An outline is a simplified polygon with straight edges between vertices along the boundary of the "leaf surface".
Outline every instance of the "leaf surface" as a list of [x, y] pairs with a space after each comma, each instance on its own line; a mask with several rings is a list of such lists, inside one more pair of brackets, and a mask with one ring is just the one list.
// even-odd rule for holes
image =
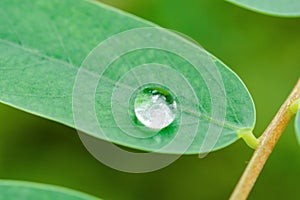
[[265, 14], [274, 15], [274, 16], [291, 17], [299, 17], [300, 15], [300, 1], [296, 0], [227, 0], [227, 1], [248, 9]]
[[[99, 3], [80, 0], [54, 0], [50, 1], [30, 0], [25, 0], [21, 3], [17, 0], [0, 0], [0, 102], [28, 112], [66, 125], [77, 129], [97, 138], [103, 139], [122, 145], [146, 151], [157, 151], [163, 153], [182, 153], [191, 154], [216, 150], [224, 147], [236, 141], [240, 130], [252, 130], [255, 124], [255, 108], [249, 92], [237, 75], [216, 58], [201, 48], [181, 37], [144, 20]], [[168, 89], [173, 94], [178, 104], [178, 111], [176, 120], [168, 127], [156, 132], [143, 127], [137, 121], [133, 113], [131, 94], [148, 83], [158, 85]]]
[[100, 199], [79, 192], [68, 189], [55, 186], [33, 183], [17, 181], [0, 181], [0, 200], [17, 200], [15, 199], [24, 200], [79, 200], [98, 200]]

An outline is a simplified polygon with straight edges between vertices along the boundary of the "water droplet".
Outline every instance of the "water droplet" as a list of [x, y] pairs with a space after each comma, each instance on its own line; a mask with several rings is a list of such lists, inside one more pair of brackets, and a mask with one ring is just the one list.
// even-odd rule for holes
[[165, 91], [155, 88], [157, 89], [145, 89], [138, 94], [135, 99], [134, 106], [135, 115], [140, 122], [145, 126], [151, 129], [160, 130], [170, 125], [176, 118], [177, 106], [176, 102], [172, 96]]

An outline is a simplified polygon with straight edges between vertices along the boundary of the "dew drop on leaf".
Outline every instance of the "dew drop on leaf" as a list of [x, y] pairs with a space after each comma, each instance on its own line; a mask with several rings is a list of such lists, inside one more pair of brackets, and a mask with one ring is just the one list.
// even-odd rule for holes
[[140, 123], [147, 127], [151, 129], [158, 130], [165, 128], [171, 124], [175, 120], [177, 112], [177, 104], [173, 97], [165, 91], [161, 91], [158, 89], [143, 89], [136, 97], [134, 103], [134, 111], [136, 116]]

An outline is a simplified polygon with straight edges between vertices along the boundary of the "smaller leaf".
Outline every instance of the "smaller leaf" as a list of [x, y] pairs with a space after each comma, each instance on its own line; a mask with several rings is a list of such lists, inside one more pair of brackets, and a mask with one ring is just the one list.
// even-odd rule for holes
[[0, 183], [0, 200], [101, 200], [99, 199], [79, 192], [64, 188], [60, 187], [47, 185], [43, 184], [32, 183], [19, 181], [14, 181], [2, 180]]
[[257, 12], [269, 15], [271, 15], [283, 17], [300, 17], [300, 1], [298, 0], [227, 0], [227, 1], [247, 9]]
[[300, 100], [298, 103], [298, 111], [296, 115], [295, 124], [296, 134], [298, 139], [299, 145], [300, 143]]
[[295, 129], [299, 144], [300, 144], [300, 98], [299, 100], [295, 102], [295, 103], [292, 107], [292, 112], [294, 108], [295, 112], [297, 109], [298, 111], [296, 115], [295, 124]]
[[299, 110], [296, 116], [295, 124], [296, 134], [298, 139], [299, 145], [300, 143], [300, 110]]

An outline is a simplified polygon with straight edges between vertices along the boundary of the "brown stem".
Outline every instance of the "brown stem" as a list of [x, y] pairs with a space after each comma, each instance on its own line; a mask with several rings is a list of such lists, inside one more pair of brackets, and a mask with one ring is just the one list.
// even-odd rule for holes
[[291, 119], [296, 114], [291, 111], [290, 107], [292, 103], [296, 100], [300, 98], [300, 78], [296, 85], [287, 99], [282, 106], [272, 121], [259, 139], [259, 145], [253, 155], [243, 174], [233, 192], [229, 200], [245, 200], [248, 196], [256, 181], [267, 160], [279, 138]]

